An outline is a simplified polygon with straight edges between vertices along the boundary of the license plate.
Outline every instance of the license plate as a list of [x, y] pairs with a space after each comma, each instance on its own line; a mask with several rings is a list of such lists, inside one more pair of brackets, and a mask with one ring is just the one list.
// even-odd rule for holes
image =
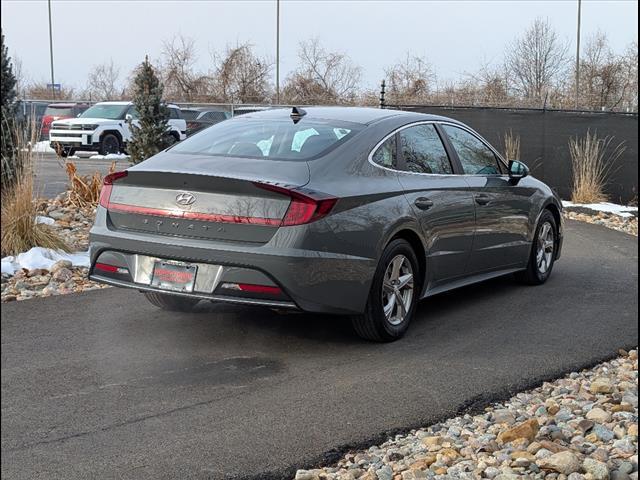
[[185, 292], [193, 292], [196, 274], [198, 266], [185, 263], [176, 262], [156, 261], [154, 265], [151, 286], [166, 290]]

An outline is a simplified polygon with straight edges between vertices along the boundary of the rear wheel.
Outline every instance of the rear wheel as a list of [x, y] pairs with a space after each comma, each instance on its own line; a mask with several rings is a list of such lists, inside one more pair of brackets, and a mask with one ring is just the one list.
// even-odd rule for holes
[[416, 256], [409, 243], [401, 239], [396, 239], [385, 248], [375, 274], [364, 314], [353, 317], [352, 321], [354, 328], [358, 335], [367, 340], [382, 342], [387, 342], [399, 339], [406, 331], [413, 315], [419, 296], [419, 270]]
[[191, 312], [195, 306], [199, 303], [199, 299], [184, 297], [176, 295], [165, 294], [156, 292], [143, 292], [148, 301], [155, 306], [167, 311]]
[[517, 279], [523, 283], [531, 285], [539, 285], [545, 283], [551, 274], [555, 260], [557, 241], [557, 225], [554, 216], [549, 210], [545, 210], [541, 216], [536, 231], [527, 267], [525, 270], [516, 274]]
[[115, 134], [107, 133], [103, 137], [100, 143], [100, 148], [99, 153], [102, 155], [117, 154], [121, 152], [121, 147], [119, 138]]

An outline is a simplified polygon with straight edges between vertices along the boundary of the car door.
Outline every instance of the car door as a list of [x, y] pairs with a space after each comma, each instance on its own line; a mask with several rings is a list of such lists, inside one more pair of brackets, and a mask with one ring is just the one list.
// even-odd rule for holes
[[426, 247], [428, 289], [432, 289], [440, 285], [465, 274], [471, 250], [475, 226], [475, 216], [473, 198], [463, 177], [455, 174], [454, 167], [435, 124], [429, 122], [414, 124], [397, 131], [398, 161], [399, 170], [398, 176], [406, 197], [421, 227]]
[[476, 216], [476, 225], [472, 251], [468, 273], [472, 274], [519, 267], [527, 260], [530, 247], [529, 236], [529, 219], [531, 208], [531, 197], [536, 191], [519, 185], [509, 178], [506, 166], [493, 149], [475, 133], [461, 126], [450, 124], [442, 124], [442, 129], [451, 148], [457, 157], [475, 202]]

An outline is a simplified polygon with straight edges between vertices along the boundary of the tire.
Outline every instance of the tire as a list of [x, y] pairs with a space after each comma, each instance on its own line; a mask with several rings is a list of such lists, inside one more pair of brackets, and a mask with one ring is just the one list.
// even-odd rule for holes
[[99, 150], [100, 155], [116, 154], [121, 153], [122, 148], [121, 143], [119, 139], [116, 135], [111, 133], [107, 133], [101, 138]]
[[[352, 317], [352, 323], [355, 331], [363, 339], [379, 342], [390, 342], [401, 338], [407, 330], [414, 313], [420, 295], [420, 283], [418, 261], [415, 253], [409, 243], [402, 239], [396, 239], [388, 244], [382, 255], [374, 276], [368, 300], [363, 314]], [[398, 300], [398, 292], [404, 300], [401, 304], [405, 306], [404, 313]], [[410, 282], [403, 286], [409, 272], [412, 276]], [[385, 305], [391, 308], [389, 314], [385, 314]], [[390, 300], [395, 294], [396, 302]], [[406, 295], [410, 288], [412, 294]], [[399, 270], [398, 274], [394, 274], [394, 270]], [[400, 263], [400, 268], [393, 268]]]
[[558, 228], [554, 215], [548, 210], [544, 210], [537, 225], [528, 262], [526, 269], [516, 274], [517, 280], [524, 284], [533, 285], [540, 285], [546, 282], [550, 276], [554, 265], [558, 241]]
[[59, 151], [59, 155], [63, 158], [66, 158], [73, 155], [75, 152], [75, 150], [73, 149], [64, 148]]
[[155, 306], [168, 311], [188, 312], [192, 312], [194, 307], [201, 301], [199, 299], [184, 297], [176, 295], [165, 294], [156, 292], [143, 292], [148, 301]]

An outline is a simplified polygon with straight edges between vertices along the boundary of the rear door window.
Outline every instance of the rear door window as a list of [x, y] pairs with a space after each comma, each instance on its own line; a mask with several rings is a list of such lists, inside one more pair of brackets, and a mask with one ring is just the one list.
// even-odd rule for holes
[[452, 167], [446, 151], [439, 135], [433, 124], [422, 124], [403, 129], [399, 133], [401, 150], [404, 162], [404, 169], [410, 172], [428, 174], [452, 174]]
[[477, 137], [461, 128], [449, 125], [442, 125], [453, 147], [456, 151], [463, 168], [464, 173], [470, 175], [500, 175], [502, 172], [500, 162], [492, 150]]

